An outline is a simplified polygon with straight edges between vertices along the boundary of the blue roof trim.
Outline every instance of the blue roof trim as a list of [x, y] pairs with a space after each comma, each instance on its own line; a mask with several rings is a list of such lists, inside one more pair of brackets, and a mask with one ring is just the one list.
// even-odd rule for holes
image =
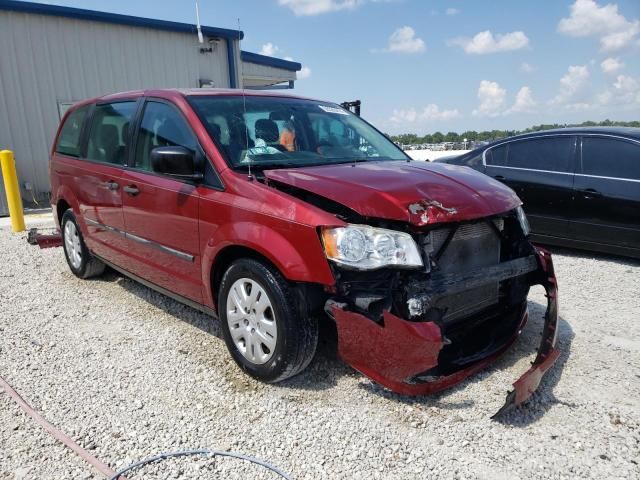
[[[54, 5], [10, 0], [0, 0], [0, 10], [5, 10], [63, 17], [116, 24], [149, 28], [184, 33], [197, 33], [197, 25], [125, 15]], [[242, 31], [206, 26], [201, 26], [202, 33], [207, 36], [237, 40], [245, 37]]]
[[278, 68], [296, 72], [301, 70], [302, 66], [300, 63], [254, 53], [246, 51], [241, 51], [241, 59], [246, 62]]

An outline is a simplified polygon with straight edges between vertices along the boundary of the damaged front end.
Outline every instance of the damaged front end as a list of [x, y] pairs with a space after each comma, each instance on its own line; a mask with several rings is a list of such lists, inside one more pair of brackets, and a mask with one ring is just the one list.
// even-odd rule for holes
[[485, 367], [506, 351], [518, 337], [528, 318], [527, 297], [531, 285], [540, 284], [545, 288], [548, 302], [541, 345], [531, 368], [517, 381], [505, 404], [496, 415], [526, 401], [537, 388], [544, 374], [559, 357], [556, 347], [558, 315], [557, 286], [550, 254], [528, 242], [519, 222], [517, 210], [505, 214], [473, 221], [449, 223], [420, 228], [408, 228], [420, 250], [425, 266], [419, 270], [385, 268], [373, 271], [360, 271], [333, 265], [337, 290], [324, 307], [337, 325], [339, 352], [344, 361], [375, 381], [397, 393], [412, 395], [430, 394], [452, 386]]

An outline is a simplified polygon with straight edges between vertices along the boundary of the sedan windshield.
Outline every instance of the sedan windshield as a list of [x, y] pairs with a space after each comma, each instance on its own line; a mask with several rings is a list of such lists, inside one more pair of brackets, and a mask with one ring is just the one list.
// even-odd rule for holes
[[365, 161], [408, 160], [404, 152], [383, 135], [357, 116], [336, 104], [290, 98], [258, 96], [208, 96], [194, 95], [188, 99], [232, 167], [242, 168], [250, 166], [260, 168], [289, 167]]

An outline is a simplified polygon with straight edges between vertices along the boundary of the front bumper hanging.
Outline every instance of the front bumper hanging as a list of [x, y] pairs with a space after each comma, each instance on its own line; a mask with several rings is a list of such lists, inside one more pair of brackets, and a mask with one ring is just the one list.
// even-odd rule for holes
[[[415, 377], [438, 365], [438, 357], [447, 340], [443, 338], [441, 328], [434, 322], [409, 322], [387, 311], [383, 315], [383, 326], [359, 313], [347, 310], [346, 305], [331, 301], [327, 305], [328, 313], [335, 319], [338, 333], [338, 349], [343, 360], [354, 368], [378, 383], [397, 393], [408, 395], [428, 395], [453, 386], [487, 366], [503, 354], [518, 337], [522, 328], [526, 323], [528, 314], [526, 307], [522, 312], [517, 330], [501, 348], [487, 356], [451, 374], [416, 382]], [[485, 279], [502, 280], [516, 275], [532, 273], [546, 290], [547, 304], [542, 340], [535, 360], [530, 369], [513, 384], [514, 390], [508, 394], [505, 404], [492, 418], [502, 414], [509, 409], [526, 401], [538, 387], [543, 376], [560, 356], [556, 347], [558, 328], [558, 290], [550, 252], [535, 246], [535, 256], [506, 263], [502, 268], [494, 268], [489, 272], [485, 272]], [[466, 278], [467, 288], [470, 280], [479, 284], [486, 280], [479, 278]], [[449, 284], [455, 289], [455, 284]]]

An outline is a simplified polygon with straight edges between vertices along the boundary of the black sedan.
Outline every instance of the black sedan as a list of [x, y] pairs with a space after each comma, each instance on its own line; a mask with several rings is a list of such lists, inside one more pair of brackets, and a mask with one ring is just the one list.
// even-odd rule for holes
[[443, 159], [445, 163], [468, 166], [495, 178], [513, 188], [521, 199], [531, 226], [533, 240], [542, 243], [579, 248], [640, 258], [640, 128], [595, 127], [591, 128], [569, 128], [543, 131], [506, 138], [454, 158]]

